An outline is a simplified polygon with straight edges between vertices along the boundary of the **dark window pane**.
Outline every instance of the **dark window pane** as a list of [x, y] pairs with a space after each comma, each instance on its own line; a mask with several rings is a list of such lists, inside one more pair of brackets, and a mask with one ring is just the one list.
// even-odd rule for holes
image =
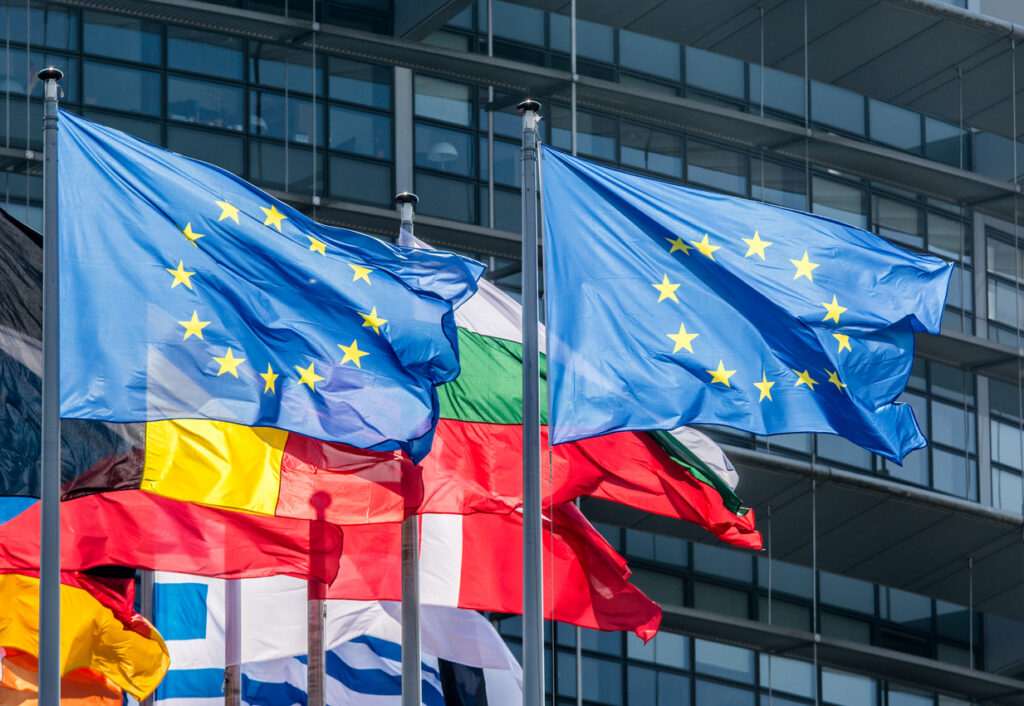
[[168, 68], [213, 75], [220, 77], [239, 80], [243, 78], [242, 38], [218, 34], [182, 27], [168, 26]]
[[872, 197], [873, 220], [876, 232], [889, 239], [899, 243], [921, 249], [923, 248], [923, 240], [921, 236], [919, 216], [919, 209], [914, 206], [895, 200], [877, 196]]
[[931, 631], [932, 604], [930, 598], [898, 589], [884, 586], [879, 588], [880, 610], [880, 617], [916, 629], [924, 631]]
[[[614, 29], [609, 26], [577, 19], [577, 52], [579, 56], [610, 64], [614, 62]], [[567, 16], [553, 13], [549, 15], [550, 21], [550, 43], [552, 49], [566, 54], [570, 53], [570, 22]]]
[[975, 499], [977, 495], [977, 465], [974, 459], [966, 459], [962, 453], [952, 453], [935, 447], [932, 451], [933, 469], [933, 486], [936, 490], [962, 498]]
[[237, 175], [244, 174], [244, 140], [240, 137], [217, 134], [213, 132], [169, 125], [167, 129], [167, 147], [175, 152], [217, 165]]
[[864, 96], [858, 94], [836, 86], [812, 80], [810, 89], [811, 93], [811, 117], [813, 121], [835, 127], [856, 134], [864, 134], [865, 130]]
[[391, 160], [392, 121], [390, 117], [336, 106], [330, 106], [330, 123], [329, 146], [334, 149], [386, 160]]
[[250, 91], [250, 129], [254, 134], [271, 137], [301, 144], [312, 144], [315, 134], [319, 145], [323, 143], [322, 129], [318, 131], [314, 117], [314, 111], [319, 108], [310, 100], [291, 97], [286, 100], [284, 96], [270, 93]]
[[840, 436], [823, 434], [816, 437], [818, 455], [823, 458], [843, 464], [867, 470], [871, 469], [872, 453]]
[[680, 60], [681, 54], [679, 45], [674, 43], [648, 36], [634, 33], [623, 29], [619, 31], [620, 66], [677, 81], [681, 78]]
[[695, 183], [723, 191], [743, 195], [747, 194], [747, 164], [745, 155], [739, 153], [692, 140], [687, 144], [687, 179]]
[[[521, 149], [519, 144], [506, 142], [495, 139], [494, 144], [494, 179], [496, 183], [511, 186], [518, 187], [521, 183], [522, 172], [520, 158]], [[488, 156], [487, 151], [488, 147], [486, 138], [480, 138], [480, 179], [486, 179], [488, 174], [487, 164]]]
[[629, 704], [655, 704], [657, 697], [657, 679], [658, 673], [654, 670], [630, 665], [627, 670], [627, 696]]
[[897, 148], [914, 152], [921, 152], [921, 117], [918, 113], [891, 105], [887, 103], [873, 99], [869, 99], [870, 138]]
[[713, 545], [694, 543], [694, 567], [696, 571], [746, 582], [753, 581], [753, 572], [752, 557], [748, 554]]
[[416, 116], [472, 127], [472, 99], [470, 86], [427, 76], [415, 75], [415, 112]]
[[161, 24], [137, 20], [126, 16], [105, 14], [87, 11], [84, 14], [84, 52], [131, 61], [153, 64], [161, 63], [162, 46]]
[[626, 165], [664, 174], [678, 178], [682, 177], [683, 152], [682, 137], [625, 122], [621, 126], [621, 162]]
[[743, 648], [711, 641], [696, 639], [694, 643], [695, 653], [695, 667], [697, 672], [741, 682], [754, 683], [754, 651]]
[[712, 584], [706, 584], [698, 581], [694, 583], [693, 605], [695, 609], [746, 619], [750, 618], [749, 595], [745, 592]]
[[[930, 117], [925, 117], [925, 157], [953, 166], [961, 166], [961, 137], [965, 152], [968, 136], [956, 126]], [[965, 159], [964, 165], [968, 164]]]
[[755, 692], [697, 679], [696, 684], [696, 706], [754, 706], [755, 700]]
[[864, 209], [864, 195], [862, 189], [815, 176], [812, 181], [813, 199], [812, 212], [862, 229], [867, 228], [867, 216]]
[[167, 97], [168, 105], [167, 114], [169, 119], [238, 131], [244, 130], [243, 107], [243, 89], [237, 87], [174, 76], [167, 76]]
[[330, 171], [329, 180], [331, 197], [342, 200], [363, 202], [387, 205], [391, 204], [394, 190], [391, 167], [375, 163], [341, 157], [332, 155], [330, 159]]
[[806, 176], [803, 170], [790, 167], [754, 157], [751, 164], [751, 194], [753, 199], [762, 199], [766, 202], [805, 212], [807, 208], [806, 189]]
[[313, 178], [314, 164], [312, 150], [299, 148], [292, 145], [286, 150], [285, 145], [260, 142], [255, 140], [250, 140], [249, 159], [250, 181], [271, 188], [302, 193], [321, 193], [323, 177], [323, 153], [317, 154], [316, 183], [316, 192], [313, 191], [314, 182]]
[[[617, 124], [615, 119], [581, 111], [577, 111], [577, 147], [579, 153], [608, 161], [616, 161], [616, 148]], [[571, 148], [571, 117], [569, 109], [559, 106], [553, 106], [550, 113], [551, 133], [551, 141], [554, 146], [567, 150]]]
[[448, 173], [474, 177], [473, 139], [471, 135], [463, 132], [417, 123], [415, 127], [415, 159], [416, 165]]
[[161, 76], [158, 72], [140, 70], [91, 61], [84, 61], [83, 104], [87, 106], [94, 106], [154, 116], [161, 116]]
[[963, 253], [965, 262], [969, 264], [971, 260], [970, 254], [965, 247], [965, 225], [960, 221], [945, 217], [929, 212], [927, 216], [928, 246], [929, 251], [950, 259], [957, 260]]
[[420, 199], [418, 206], [419, 213], [472, 223], [476, 223], [476, 186], [472, 183], [442, 177], [417, 171], [415, 190]]
[[839, 607], [863, 613], [874, 614], [875, 610], [874, 587], [871, 583], [823, 571], [819, 575], [819, 589], [822, 603]]
[[680, 577], [639, 568], [635, 568], [630, 578], [631, 582], [639, 588], [653, 600], [658, 603], [679, 606], [684, 605], [684, 580]]
[[500, 0], [494, 0], [492, 4], [493, 17], [492, 22], [495, 36], [507, 38], [519, 42], [543, 46], [545, 42], [544, 13], [540, 10], [526, 7]]
[[[771, 563], [771, 577], [773, 591], [785, 593], [810, 599], [813, 594], [813, 572], [809, 568], [773, 559]], [[767, 587], [769, 582], [769, 569], [768, 560], [760, 555], [757, 559], [758, 571], [758, 582], [760, 586]]]
[[[521, 232], [521, 192], [514, 192], [496, 188], [494, 192], [495, 214], [494, 225], [495, 229], [518, 233]], [[480, 203], [481, 225], [489, 224], [488, 211], [488, 195], [486, 186], [482, 186], [479, 191], [480, 195]]]
[[[312, 63], [313, 59], [309, 50], [302, 50], [261, 42], [251, 41], [250, 46], [249, 64], [250, 79], [253, 83], [282, 89], [286, 88], [291, 92], [314, 93], [321, 94], [322, 79], [321, 54], [317, 54], [317, 65], [315, 71]], [[314, 81], [316, 88], [314, 92]]]
[[878, 703], [877, 684], [872, 678], [835, 671], [830, 669], [822, 669], [821, 679], [823, 700], [831, 704], [836, 704], [842, 706], [874, 706]]
[[623, 666], [621, 662], [594, 658], [585, 656], [582, 661], [583, 695], [585, 700], [595, 703], [616, 706], [622, 704], [622, 674]]
[[42, 101], [31, 101], [26, 114], [26, 100], [11, 98], [7, 103], [7, 114], [5, 119], [0, 119], [0, 141], [12, 147], [28, 147], [32, 149], [42, 149]]
[[987, 271], [996, 273], [1012, 279], [1024, 276], [1024, 250], [1018, 251], [1011, 242], [995, 237], [990, 230], [986, 237], [987, 255]]
[[821, 611], [819, 627], [821, 633], [828, 636], [865, 644], [871, 644], [871, 627], [868, 622], [834, 614], [826, 611]]
[[126, 132], [156, 145], [162, 145], [161, 126], [159, 122], [134, 118], [99, 111], [83, 110], [83, 118]]
[[328, 91], [331, 98], [348, 102], [357, 103], [378, 108], [387, 109], [391, 108], [391, 96], [392, 70], [387, 67], [364, 63], [333, 56], [330, 56], [328, 66]]
[[657, 680], [658, 692], [656, 706], [688, 706], [690, 702], [690, 681], [688, 677], [666, 672], [659, 672]]
[[773, 689], [808, 698], [813, 698], [815, 687], [815, 669], [813, 664], [780, 656], [774, 656], [762, 653], [759, 657], [760, 665], [760, 683], [763, 688], [770, 685]]
[[28, 42], [33, 46], [42, 46], [75, 51], [78, 47], [78, 16], [76, 11], [50, 5], [32, 7], [26, 16], [26, 3], [8, 0], [7, 7], [0, 7], [0, 28], [5, 36]]
[[43, 82], [36, 77], [40, 67], [53, 66], [65, 72], [60, 84], [63, 91], [61, 102], [78, 103], [78, 60], [64, 55], [32, 51], [31, 57], [23, 50], [11, 48], [0, 52], [0, 97], [8, 92], [13, 95], [25, 95], [29, 93], [36, 98], [43, 99]]
[[686, 72], [686, 83], [691, 86], [741, 99], [745, 99], [745, 79], [744, 62], [740, 60], [688, 46], [685, 51]]

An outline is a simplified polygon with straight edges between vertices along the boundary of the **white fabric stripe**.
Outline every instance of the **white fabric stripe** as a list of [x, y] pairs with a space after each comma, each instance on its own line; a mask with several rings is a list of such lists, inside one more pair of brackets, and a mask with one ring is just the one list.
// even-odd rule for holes
[[713, 441], [703, 433], [695, 429], [687, 427], [680, 427], [670, 432], [676, 439], [703, 461], [728, 484], [731, 489], [735, 491], [739, 481], [738, 473], [721, 448]]
[[422, 515], [420, 525], [420, 600], [423, 605], [458, 607], [461, 587], [463, 544], [462, 515]]

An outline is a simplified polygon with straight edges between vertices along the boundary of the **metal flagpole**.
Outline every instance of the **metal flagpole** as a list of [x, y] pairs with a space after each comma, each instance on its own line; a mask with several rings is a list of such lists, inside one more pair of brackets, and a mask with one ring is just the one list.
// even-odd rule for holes
[[[404, 518], [401, 528], [402, 633], [401, 665], [402, 673], [402, 706], [422, 706], [421, 643], [419, 605], [420, 601], [419, 580], [419, 548], [418, 515]], [[413, 243], [411, 237], [413, 232], [414, 207], [419, 198], [411, 192], [403, 192], [396, 195], [395, 200], [401, 211], [401, 227], [398, 244], [411, 247]]]
[[[150, 570], [141, 570], [139, 592], [140, 613], [155, 626], [155, 572]], [[154, 694], [151, 694], [141, 702], [141, 706], [154, 706]]]
[[524, 706], [541, 706], [545, 703], [544, 684], [543, 599], [542, 534], [540, 468], [538, 308], [538, 233], [537, 210], [538, 113], [542, 105], [534, 100], [526, 100], [517, 106], [523, 117], [522, 168], [522, 271], [523, 397], [523, 560], [524, 564], [523, 641]]
[[310, 580], [307, 585], [307, 706], [325, 706], [325, 680], [324, 617], [325, 603], [323, 599], [322, 584], [316, 581]]
[[241, 584], [239, 580], [226, 580], [225, 585], [225, 661], [224, 701], [225, 706], [240, 706], [241, 702]]
[[42, 333], [43, 357], [41, 443], [41, 535], [39, 612], [38, 698], [40, 706], [58, 706], [60, 702], [60, 498], [61, 473], [59, 353], [58, 199], [57, 146], [58, 114], [58, 81], [64, 76], [59, 69], [48, 67], [38, 73], [38, 78], [45, 82], [43, 131], [44, 137], [44, 214], [43, 329]]

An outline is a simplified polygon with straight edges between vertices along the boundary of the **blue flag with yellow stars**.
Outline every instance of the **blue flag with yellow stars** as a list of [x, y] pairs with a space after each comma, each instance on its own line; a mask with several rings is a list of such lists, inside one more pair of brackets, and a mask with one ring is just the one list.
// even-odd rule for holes
[[911, 372], [915, 330], [938, 334], [952, 263], [908, 252], [877, 236], [833, 220], [752, 201], [682, 187], [591, 163], [544, 146], [542, 152], [549, 385], [552, 441], [560, 443], [620, 430], [669, 429], [690, 423], [720, 425], [764, 435], [783, 433], [835, 433], [895, 461], [926, 443], [909, 405], [895, 403]]
[[62, 417], [124, 422], [194, 417], [283, 429], [319, 439], [381, 450], [405, 448], [416, 460], [428, 452], [439, 409], [435, 386], [455, 378], [460, 370], [452, 309], [473, 294], [483, 266], [453, 253], [396, 247], [354, 231], [323, 226], [224, 170], [173, 153], [62, 111], [59, 118], [61, 407]]

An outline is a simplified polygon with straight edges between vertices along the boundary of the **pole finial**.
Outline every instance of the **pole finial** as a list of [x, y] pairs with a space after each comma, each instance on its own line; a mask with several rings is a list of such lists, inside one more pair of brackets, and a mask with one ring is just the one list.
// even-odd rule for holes
[[60, 80], [64, 74], [60, 69], [51, 66], [38, 71], [37, 77], [42, 80]]
[[522, 113], [527, 112], [539, 112], [541, 108], [541, 103], [532, 99], [527, 99], [517, 105], [517, 109]]
[[419, 199], [417, 195], [411, 192], [405, 191], [397, 194], [394, 198], [395, 203], [400, 205], [407, 203], [414, 204], [418, 203]]

